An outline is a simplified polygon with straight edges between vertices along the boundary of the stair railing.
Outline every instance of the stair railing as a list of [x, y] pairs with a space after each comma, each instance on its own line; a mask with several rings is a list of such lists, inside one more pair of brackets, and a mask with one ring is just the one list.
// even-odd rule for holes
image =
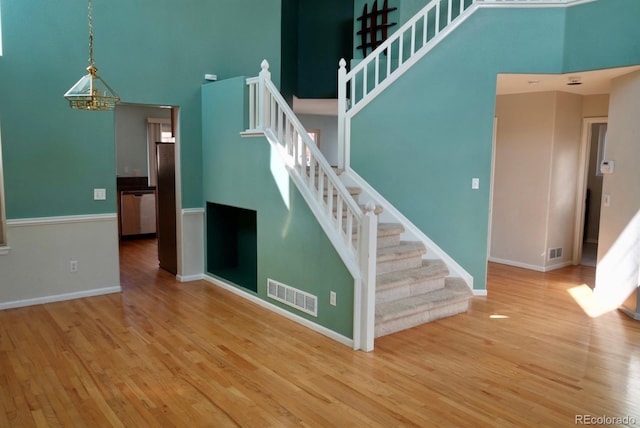
[[432, 0], [360, 62], [347, 72], [345, 59], [339, 60], [338, 81], [338, 167], [347, 170], [350, 165], [350, 119], [381, 92], [390, 85], [480, 7], [564, 7], [593, 2], [597, 0]]
[[354, 348], [369, 351], [373, 349], [374, 331], [377, 219], [373, 204], [367, 204], [364, 210], [358, 205], [320, 151], [271, 80], [268, 61], [263, 60], [259, 76], [247, 79], [249, 98], [249, 128], [245, 134], [264, 134], [282, 158], [291, 177], [354, 278]]
[[432, 0], [428, 4], [348, 72], [346, 68], [346, 61], [342, 58], [339, 63], [338, 80], [338, 166], [345, 169], [349, 167], [349, 120], [376, 96], [400, 76], [465, 19], [471, 12], [472, 6], [479, 0]]

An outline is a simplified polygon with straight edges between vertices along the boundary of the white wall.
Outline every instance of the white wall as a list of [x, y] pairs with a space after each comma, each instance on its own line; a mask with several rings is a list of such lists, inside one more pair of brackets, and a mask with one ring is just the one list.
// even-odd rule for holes
[[573, 256], [574, 233], [576, 217], [576, 199], [578, 183], [579, 160], [582, 126], [583, 96], [561, 92], [556, 92], [555, 119], [551, 156], [551, 170], [549, 196], [547, 235], [546, 248], [563, 248], [562, 257], [551, 260], [547, 257], [544, 262], [546, 270], [567, 265], [571, 263]]
[[604, 117], [608, 116], [609, 100], [609, 94], [602, 94], [600, 95], [591, 95], [583, 97], [583, 117], [587, 118], [592, 117]]
[[[11, 249], [8, 254], [0, 256], [0, 309], [29, 305], [116, 292], [120, 292], [117, 221], [116, 214], [63, 217], [52, 217], [40, 219], [31, 219], [9, 220], [7, 232]], [[70, 260], [78, 261], [78, 270], [74, 273], [70, 272]]]
[[337, 134], [337, 125], [338, 121], [337, 116], [298, 114], [299, 119], [306, 129], [320, 129], [320, 150], [327, 160], [330, 165], [337, 165], [338, 157]]
[[496, 114], [498, 121], [495, 162], [491, 246], [490, 253], [491, 259], [499, 261], [510, 261], [526, 267], [543, 267], [546, 230], [550, 165], [551, 144], [553, 135], [555, 94], [551, 93], [537, 93], [499, 96], [496, 100]]
[[171, 118], [171, 109], [149, 106], [118, 104], [115, 110], [116, 167], [118, 176], [123, 177], [148, 176], [147, 145], [147, 118], [151, 117], [156, 118]]
[[602, 207], [601, 216], [595, 292], [597, 296], [615, 306], [623, 302], [637, 287], [640, 282], [640, 123], [638, 115], [640, 108], [640, 71], [613, 80], [610, 98], [609, 123], [605, 158], [615, 161], [615, 172], [603, 178], [603, 194], [610, 195], [610, 207]]
[[[569, 264], [572, 256], [575, 215], [575, 203], [583, 106], [583, 97], [559, 92], [534, 93], [498, 96], [496, 100], [496, 115], [498, 119], [495, 164], [490, 260], [542, 271], [549, 270]], [[562, 258], [548, 260], [548, 248], [563, 248]]]

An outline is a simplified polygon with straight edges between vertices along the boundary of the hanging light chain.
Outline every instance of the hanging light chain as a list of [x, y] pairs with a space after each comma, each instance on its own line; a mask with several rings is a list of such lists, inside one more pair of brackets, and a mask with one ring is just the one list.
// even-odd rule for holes
[[89, 63], [91, 67], [95, 67], [94, 59], [93, 36], [93, 32], [92, 9], [92, 0], [88, 0], [88, 12], [89, 34]]

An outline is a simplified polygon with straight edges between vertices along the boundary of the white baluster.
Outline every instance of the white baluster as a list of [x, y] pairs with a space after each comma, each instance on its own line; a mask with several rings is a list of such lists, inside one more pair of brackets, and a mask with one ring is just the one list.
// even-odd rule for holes
[[438, 34], [440, 31], [440, 3], [439, 0], [436, 4], [435, 23], [434, 36]]
[[347, 91], [346, 66], [346, 62], [344, 59], [340, 59], [339, 63], [338, 78], [338, 166], [345, 170], [345, 125], [347, 106], [346, 95]]
[[414, 22], [411, 27], [411, 56], [413, 56], [415, 52], [415, 45], [416, 27], [416, 23]]
[[448, 4], [447, 19], [447, 26], [452, 20], [452, 12], [453, 0], [448, 0]]
[[254, 83], [250, 83], [249, 86], [249, 129], [256, 129], [256, 108], [255, 89], [256, 87]]
[[428, 34], [428, 12], [424, 14], [423, 23], [423, 39], [422, 46], [424, 46], [427, 44]]

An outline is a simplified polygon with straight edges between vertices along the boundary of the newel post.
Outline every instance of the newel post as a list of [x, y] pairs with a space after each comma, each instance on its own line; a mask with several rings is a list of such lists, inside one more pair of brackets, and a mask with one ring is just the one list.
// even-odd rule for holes
[[378, 220], [375, 211], [375, 206], [373, 202], [366, 203], [362, 226], [362, 237], [360, 251], [360, 267], [362, 276], [361, 299], [361, 317], [360, 324], [361, 328], [360, 341], [361, 339], [360, 349], [368, 352], [374, 349], [375, 319], [376, 276], [377, 234], [377, 230]]
[[265, 58], [261, 64], [261, 70], [259, 74], [258, 92], [257, 96], [258, 118], [258, 128], [264, 130], [267, 128], [268, 120], [267, 120], [269, 112], [269, 98], [267, 94], [266, 80], [270, 80], [271, 75], [269, 69], [269, 63]]
[[339, 60], [338, 81], [338, 167], [344, 170], [345, 168], [345, 133], [346, 109], [347, 105], [346, 96], [347, 91], [346, 62], [344, 58]]

